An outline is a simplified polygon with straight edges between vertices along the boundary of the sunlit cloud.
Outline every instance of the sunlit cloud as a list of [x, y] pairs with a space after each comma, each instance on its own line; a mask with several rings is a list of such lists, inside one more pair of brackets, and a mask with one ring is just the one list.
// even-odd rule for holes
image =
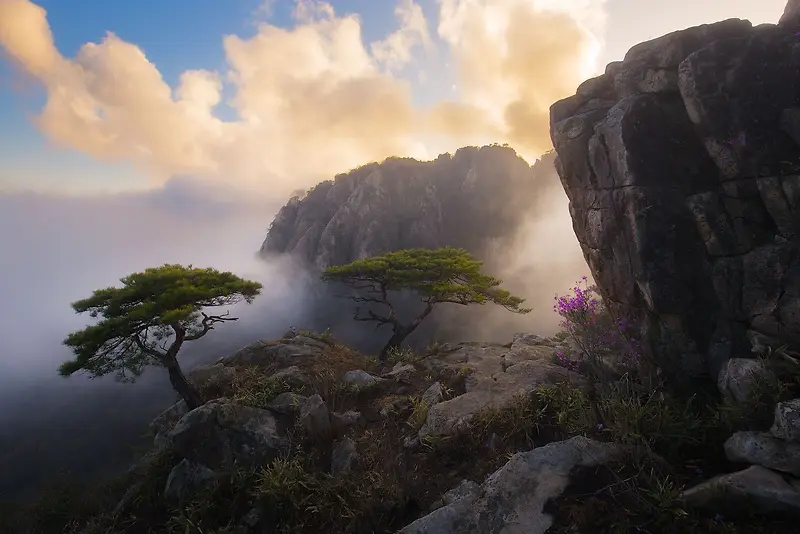
[[[292, 27], [284, 28], [263, 21], [272, 3], [264, 2], [254, 37], [222, 36], [227, 71], [188, 70], [173, 88], [139, 47], [109, 32], [98, 42], [85, 43], [73, 58], [65, 57], [56, 48], [45, 10], [29, 0], [0, 1], [0, 44], [10, 59], [46, 89], [47, 102], [36, 118], [37, 127], [52, 141], [103, 161], [131, 161], [159, 185], [176, 174], [193, 175], [271, 191], [282, 195], [362, 164], [392, 156], [434, 157], [439, 151], [488, 142], [508, 142], [530, 160], [550, 148], [547, 107], [555, 100], [571, 94], [590, 68], [600, 45], [595, 35], [602, 26], [603, 0], [579, 0], [556, 3], [550, 0], [438, 0], [437, 20], [428, 20], [415, 0], [400, 0], [394, 8], [398, 27], [377, 41], [365, 42], [358, 14], [338, 14], [328, 2], [297, 0]], [[422, 108], [414, 105], [414, 85], [438, 75], [424, 70], [432, 56], [453, 64], [456, 91]], [[225, 92], [237, 118], [223, 121], [216, 112]]]

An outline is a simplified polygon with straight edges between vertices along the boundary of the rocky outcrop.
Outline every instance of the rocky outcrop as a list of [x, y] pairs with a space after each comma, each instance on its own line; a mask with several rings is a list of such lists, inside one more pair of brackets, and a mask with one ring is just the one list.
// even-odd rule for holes
[[261, 255], [289, 253], [318, 268], [348, 263], [356, 259], [405, 248], [435, 248], [443, 246], [463, 247], [478, 256], [494, 239], [511, 238], [524, 216], [535, 209], [536, 192], [557, 183], [552, 172], [553, 155], [546, 155], [532, 167], [515, 154], [512, 148], [494, 146], [460, 148], [454, 155], [443, 154], [433, 161], [423, 162], [405, 158], [390, 158], [382, 163], [372, 163], [319, 184], [302, 197], [293, 197], [277, 214], [261, 247]]
[[553, 523], [553, 518], [542, 510], [548, 501], [557, 497], [565, 490], [571, 481], [570, 475], [577, 466], [591, 467], [605, 464], [613, 460], [620, 452], [616, 445], [597, 442], [583, 437], [575, 437], [566, 441], [552, 443], [530, 451], [516, 454], [501, 468], [490, 476], [482, 486], [467, 483], [460, 486], [443, 500], [447, 504], [402, 529], [399, 534], [442, 534], [517, 533], [536, 534], [546, 532]]
[[[583, 379], [580, 375], [553, 363], [554, 347], [537, 336], [516, 336], [511, 346], [489, 343], [464, 343], [453, 346], [445, 346], [446, 353], [426, 362], [439, 369], [446, 369], [465, 376], [464, 385], [466, 392], [451, 399], [429, 405], [426, 421], [417, 434], [421, 441], [430, 436], [447, 436], [456, 434], [467, 426], [472, 418], [483, 410], [490, 409], [500, 410], [510, 407], [520, 396], [525, 397], [540, 387], [565, 382], [581, 384]], [[506, 366], [505, 361], [510, 353], [516, 360], [513, 365]], [[436, 393], [425, 392], [430, 401]]]
[[717, 375], [728, 358], [751, 356], [747, 330], [767, 335], [782, 343], [800, 344], [800, 257], [797, 250], [800, 225], [800, 121], [800, 40], [796, 37], [797, 2], [791, 1], [781, 25], [752, 26], [748, 21], [733, 19], [676, 32], [632, 47], [623, 60], [609, 64], [604, 74], [579, 85], [576, 94], [551, 106], [551, 137], [558, 155], [556, 166], [569, 199], [573, 227], [600, 292], [614, 312], [632, 318], [663, 368], [681, 376]]

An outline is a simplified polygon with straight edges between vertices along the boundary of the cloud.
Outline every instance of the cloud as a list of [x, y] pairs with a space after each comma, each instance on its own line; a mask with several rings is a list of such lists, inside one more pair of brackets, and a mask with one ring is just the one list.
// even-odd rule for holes
[[[286, 29], [261, 21], [254, 37], [225, 36], [222, 41], [227, 60], [227, 72], [184, 71], [173, 88], [141, 49], [110, 32], [98, 43], [85, 43], [73, 58], [64, 57], [55, 47], [45, 10], [28, 0], [0, 1], [0, 44], [12, 60], [47, 89], [47, 102], [35, 121], [51, 140], [104, 161], [131, 161], [160, 185], [175, 174], [187, 174], [271, 190], [279, 197], [366, 162], [393, 156], [431, 157], [464, 144], [508, 141], [529, 159], [548, 149], [547, 108], [552, 101], [571, 93], [584, 76], [597, 44], [584, 19], [585, 13], [600, 12], [604, 0], [576, 0], [557, 3], [545, 0], [438, 0], [438, 22], [433, 24], [414, 0], [399, 0], [395, 9], [399, 28], [375, 42], [364, 43], [361, 18], [354, 14], [337, 14], [329, 3], [312, 0], [296, 1], [293, 26]], [[444, 60], [454, 63], [458, 99], [439, 98], [423, 107], [415, 105], [413, 80], [428, 79], [426, 86], [452, 82], [440, 79]], [[237, 118], [222, 121], [214, 111], [220, 104], [232, 106]], [[233, 95], [230, 102], [222, 102], [223, 90]]]

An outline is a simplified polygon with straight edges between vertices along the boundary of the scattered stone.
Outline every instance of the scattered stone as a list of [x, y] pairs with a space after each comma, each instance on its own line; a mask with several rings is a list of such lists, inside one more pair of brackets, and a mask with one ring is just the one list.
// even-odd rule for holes
[[311, 436], [326, 436], [330, 434], [331, 430], [330, 414], [327, 406], [319, 394], [314, 394], [306, 399], [301, 408], [298, 422], [305, 431]]
[[800, 399], [794, 399], [785, 402], [781, 402], [776, 405], [775, 412], [774, 422], [769, 432], [774, 436], [781, 439], [800, 443]]
[[800, 482], [795, 479], [787, 480], [781, 475], [762, 466], [752, 466], [744, 470], [715, 477], [685, 491], [682, 496], [684, 505], [694, 508], [701, 508], [735, 516], [737, 511], [752, 510], [764, 513], [779, 512], [800, 513]]
[[167, 436], [173, 448], [185, 458], [204, 465], [212, 469], [231, 468], [235, 462], [245, 466], [257, 466], [269, 461], [288, 448], [288, 441], [278, 434], [275, 416], [270, 411], [237, 404], [227, 400], [219, 399], [207, 403], [185, 414]]
[[737, 432], [725, 442], [724, 447], [727, 458], [733, 462], [755, 464], [771, 469], [796, 475], [800, 475], [800, 443], [792, 442], [777, 438], [769, 433], [749, 431]]
[[539, 534], [543, 533], [553, 524], [553, 517], [543, 512], [544, 504], [562, 494], [571, 481], [571, 474], [577, 466], [591, 467], [605, 464], [619, 455], [620, 450], [616, 445], [598, 442], [579, 436], [565, 441], [552, 443], [525, 453], [518, 453], [501, 468], [489, 477], [478, 490], [467, 483], [460, 486], [448, 498], [451, 502], [403, 528], [399, 534], [477, 534], [485, 532]]
[[343, 413], [335, 412], [331, 413], [331, 422], [333, 429], [337, 434], [341, 434], [352, 428], [359, 428], [363, 426], [366, 420], [360, 412], [351, 410]]
[[413, 435], [405, 437], [403, 443], [403, 447], [407, 449], [414, 450], [421, 446], [421, 441], [418, 435]]
[[374, 376], [363, 370], [352, 370], [346, 372], [342, 378], [342, 382], [347, 385], [352, 387], [357, 390], [366, 390], [378, 386], [386, 381], [385, 379]]
[[381, 416], [388, 417], [391, 415], [395, 415], [403, 417], [409, 414], [414, 409], [410, 400], [407, 396], [397, 396], [391, 398], [390, 402], [386, 403], [382, 408], [380, 412]]
[[331, 471], [334, 473], [346, 473], [352, 470], [359, 458], [356, 444], [350, 437], [345, 437], [336, 444], [332, 452], [331, 461]]
[[282, 415], [295, 416], [299, 415], [302, 406], [308, 397], [292, 392], [285, 392], [277, 396], [267, 405], [267, 409]]
[[181, 501], [189, 497], [195, 493], [205, 485], [211, 482], [215, 476], [213, 471], [207, 467], [198, 463], [183, 458], [171, 471], [166, 482], [164, 493], [164, 498], [168, 500], [174, 500]]
[[442, 386], [440, 382], [435, 382], [424, 392], [421, 398], [422, 404], [429, 408], [434, 405], [442, 401], [443, 397], [443, 391]]
[[733, 358], [724, 363], [717, 382], [720, 392], [739, 403], [745, 403], [751, 401], [759, 382], [775, 382], [775, 376], [760, 359]]

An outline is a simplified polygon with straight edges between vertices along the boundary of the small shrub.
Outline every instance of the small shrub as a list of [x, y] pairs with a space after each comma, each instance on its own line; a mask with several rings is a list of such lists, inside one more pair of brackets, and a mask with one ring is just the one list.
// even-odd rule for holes
[[284, 381], [276, 379], [270, 374], [266, 374], [264, 370], [257, 367], [246, 367], [248, 368], [238, 369], [232, 383], [232, 393], [231, 397], [234, 402], [259, 408], [264, 408], [277, 396], [291, 390], [290, 385]]
[[420, 396], [409, 397], [412, 407], [412, 411], [407, 422], [412, 429], [416, 431], [420, 429], [424, 424], [427, 418], [428, 412], [428, 407], [422, 400]]
[[411, 364], [419, 363], [423, 358], [423, 356], [417, 355], [413, 350], [409, 348], [394, 347], [387, 350], [387, 361], [392, 364], [400, 363]]

